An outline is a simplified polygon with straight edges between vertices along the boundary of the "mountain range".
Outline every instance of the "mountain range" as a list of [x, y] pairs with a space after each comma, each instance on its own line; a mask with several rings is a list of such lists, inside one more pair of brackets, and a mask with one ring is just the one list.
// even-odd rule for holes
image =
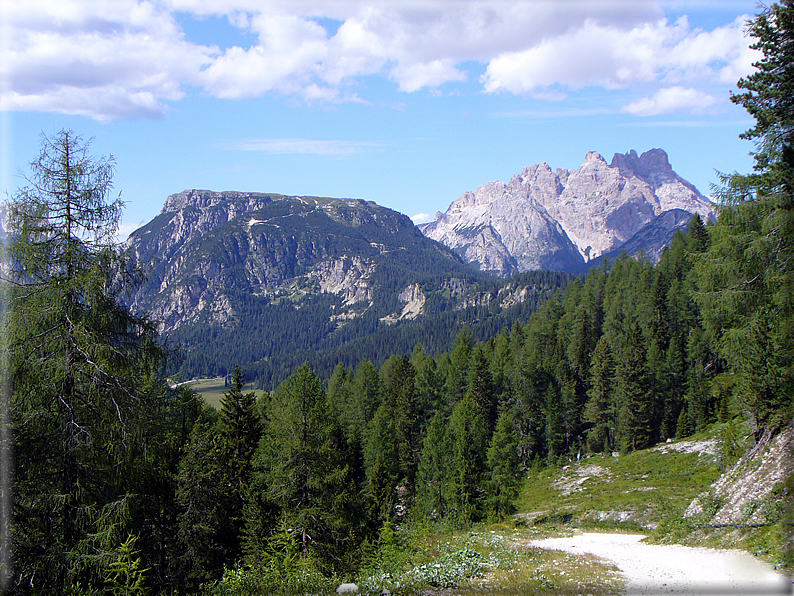
[[[274, 194], [188, 190], [168, 197], [160, 215], [131, 234], [125, 245], [133, 263], [146, 272], [145, 282], [128, 297], [135, 311], [148, 313], [159, 323], [161, 334], [183, 351], [179, 371], [183, 377], [224, 375], [236, 364], [243, 365], [251, 376], [276, 382], [307, 359], [319, 370], [328, 362], [349, 360], [352, 366], [363, 357], [375, 360], [395, 352], [410, 351], [417, 342], [435, 350], [445, 349], [464, 320], [468, 326], [497, 328], [495, 318], [508, 325], [564, 284], [565, 276], [540, 276], [507, 285], [469, 267], [450, 249], [423, 235], [405, 215], [363, 200], [287, 196]], [[505, 319], [501, 311], [514, 313]]]
[[553, 171], [546, 162], [525, 168], [508, 182], [489, 182], [473, 192], [466, 192], [443, 213], [437, 213], [434, 221], [420, 226], [423, 233], [451, 248], [465, 261], [482, 270], [504, 277], [523, 271], [545, 269], [579, 273], [599, 257], [616, 255], [625, 250], [631, 254], [642, 252], [651, 259], [657, 259], [677, 229], [684, 227], [691, 216], [697, 213], [707, 220], [714, 218], [713, 205], [696, 188], [673, 171], [666, 153], [661, 149], [652, 149], [639, 155], [633, 150], [625, 154], [615, 154], [609, 165], [598, 152], [589, 152], [581, 166], [574, 170], [558, 168]]
[[526, 168], [508, 183], [491, 182], [457, 200], [433, 222], [418, 229], [407, 216], [369, 201], [230, 191], [188, 190], [168, 196], [160, 215], [131, 234], [125, 246], [132, 261], [146, 273], [145, 282], [128, 297], [134, 310], [150, 314], [167, 340], [180, 346], [182, 357], [176, 370], [185, 378], [223, 375], [239, 363], [265, 387], [277, 383], [305, 360], [326, 374], [338, 361], [350, 366], [367, 357], [375, 362], [394, 353], [406, 353], [419, 342], [429, 351], [445, 351], [463, 324], [472, 329], [476, 339], [484, 339], [529, 314], [573, 275], [621, 250], [641, 252], [654, 259], [694, 212], [712, 218], [712, 206], [696, 189], [673, 172], [663, 151], [657, 149], [638, 155], [634, 152], [615, 156], [609, 166], [598, 153], [589, 153], [578, 170], [552, 170], [545, 163]]

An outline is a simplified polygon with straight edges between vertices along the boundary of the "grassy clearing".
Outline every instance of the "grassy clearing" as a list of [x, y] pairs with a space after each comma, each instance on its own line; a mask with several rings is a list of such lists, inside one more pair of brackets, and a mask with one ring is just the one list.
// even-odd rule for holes
[[[727, 423], [713, 425], [698, 435], [650, 449], [617, 456], [597, 455], [576, 462], [531, 473], [517, 502], [518, 520], [531, 528], [538, 524], [556, 523], [566, 527], [584, 527], [623, 531], [638, 531], [649, 535], [647, 542], [744, 550], [767, 561], [778, 569], [791, 570], [794, 566], [794, 538], [791, 531], [792, 511], [782, 515], [779, 522], [769, 526], [713, 528], [707, 524], [716, 509], [699, 517], [684, 518], [684, 513], [694, 498], [704, 493], [748, 446], [749, 430], [744, 424]], [[788, 484], [777, 486], [777, 492], [786, 495], [794, 494], [794, 478], [788, 478]], [[730, 452], [726, 451], [723, 439], [731, 432], [736, 443]], [[706, 511], [720, 504], [706, 502]], [[786, 503], [782, 497], [775, 502]]]
[[[194, 380], [185, 383], [199, 394], [206, 403], [214, 408], [219, 409], [225, 392], [230, 389], [224, 383], [225, 377], [217, 377], [219, 378]], [[265, 392], [259, 390], [255, 390], [253, 382], [244, 385], [243, 392], [255, 391], [258, 398]]]
[[628, 529], [652, 529], [672, 516], [681, 516], [689, 503], [720, 475], [716, 429], [702, 435], [650, 449], [617, 456], [607, 455], [596, 455], [568, 465], [541, 470], [530, 475], [516, 504], [526, 524], [554, 521], [574, 522], [580, 525], [610, 528], [621, 527]]

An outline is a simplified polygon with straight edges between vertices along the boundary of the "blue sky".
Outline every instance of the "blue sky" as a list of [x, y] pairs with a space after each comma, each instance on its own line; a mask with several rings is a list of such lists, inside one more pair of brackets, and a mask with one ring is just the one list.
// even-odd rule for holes
[[92, 153], [116, 157], [115, 189], [127, 203], [122, 230], [125, 234], [157, 215], [168, 195], [190, 188], [363, 198], [414, 216], [442, 211], [461, 194], [491, 180], [507, 180], [526, 166], [544, 161], [552, 167], [578, 168], [588, 151], [598, 151], [609, 161], [614, 153], [664, 148], [674, 169], [707, 195], [718, 171], [750, 171], [752, 144], [737, 137], [753, 123], [745, 111], [729, 102], [729, 93], [758, 57], [744, 34], [744, 22], [759, 9], [753, 0], [247, 0], [30, 0], [2, 4], [0, 39], [0, 107], [2, 114], [0, 189], [10, 195], [24, 182], [19, 175], [39, 152], [40, 135], [71, 129], [92, 142]]

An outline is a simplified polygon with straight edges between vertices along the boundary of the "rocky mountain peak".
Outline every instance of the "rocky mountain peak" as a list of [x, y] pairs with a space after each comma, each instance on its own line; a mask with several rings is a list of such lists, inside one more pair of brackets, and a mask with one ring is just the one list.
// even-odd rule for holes
[[591, 151], [586, 154], [585, 158], [584, 165], [593, 164], [598, 164], [598, 165], [602, 164], [606, 165], [606, 161], [601, 154], [595, 151]]
[[[698, 213], [707, 220], [713, 217], [712, 205], [695, 187], [675, 174], [664, 149], [652, 149], [639, 155], [635, 150], [615, 155], [610, 164], [596, 151], [588, 152], [582, 165], [574, 170], [559, 168], [553, 171], [546, 162], [526, 167], [507, 184], [497, 181], [488, 183], [454, 201], [442, 217], [420, 227], [425, 234], [449, 246], [468, 262], [503, 276], [530, 269], [549, 268], [572, 272], [579, 271], [592, 259], [634, 244], [649, 254], [658, 255], [664, 245], [644, 246], [649, 243], [669, 242], [675, 230], [687, 224], [685, 216], [659, 217], [667, 212]], [[649, 224], [655, 229], [645, 231], [636, 243], [626, 244]]]

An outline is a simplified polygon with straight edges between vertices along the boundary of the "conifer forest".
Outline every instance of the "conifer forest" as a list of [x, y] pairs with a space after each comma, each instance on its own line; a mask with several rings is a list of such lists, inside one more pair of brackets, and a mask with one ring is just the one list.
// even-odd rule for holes
[[9, 466], [4, 498], [2, 575], [5, 589], [15, 594], [320, 594], [331, 578], [357, 577], [361, 570], [383, 568], [406, 527], [460, 528], [511, 517], [528, 470], [552, 466], [592, 453], [633, 452], [672, 438], [687, 437], [715, 422], [743, 418], [758, 437], [780, 431], [794, 415], [794, 4], [784, 2], [763, 10], [750, 24], [755, 46], [764, 53], [755, 73], [739, 81], [739, 93], [730, 97], [756, 120], [744, 136], [754, 144], [754, 171], [725, 174], [714, 190], [719, 216], [712, 224], [695, 215], [684, 232], [678, 232], [658, 263], [622, 256], [568, 282], [531, 315], [480, 340], [463, 324], [446, 350], [431, 353], [421, 343], [376, 365], [366, 359], [323, 376], [303, 364], [272, 392], [245, 392], [245, 370], [233, 370], [220, 409], [211, 408], [187, 386], [171, 386], [164, 372], [178, 355], [159, 343], [155, 321], [126, 307], [125, 295], [147, 272], [132, 269], [114, 240], [123, 204], [113, 197], [114, 158], [92, 156], [89, 143], [70, 130], [45, 138], [24, 183], [7, 204], [8, 243], [3, 289], [9, 300], [6, 327], [8, 381], [2, 388], [7, 406], [3, 451]]

